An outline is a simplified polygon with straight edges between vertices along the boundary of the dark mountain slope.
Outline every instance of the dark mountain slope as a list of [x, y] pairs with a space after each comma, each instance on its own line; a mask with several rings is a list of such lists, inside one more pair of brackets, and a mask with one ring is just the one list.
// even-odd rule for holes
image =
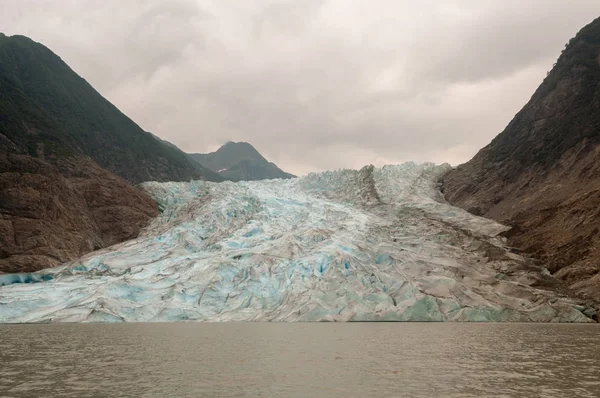
[[294, 176], [281, 170], [273, 163], [266, 160], [251, 144], [244, 142], [228, 142], [215, 152], [207, 154], [189, 154], [190, 158], [218, 173], [227, 179], [235, 181], [248, 180], [256, 180], [282, 178], [293, 178]]
[[447, 200], [474, 213], [486, 216], [515, 227], [508, 234], [513, 244], [526, 250], [546, 263], [549, 270], [570, 283], [572, 288], [581, 293], [600, 297], [600, 17], [581, 30], [568, 44], [552, 70], [522, 110], [517, 114], [504, 131], [470, 161], [449, 172], [444, 178], [443, 187]]
[[150, 180], [186, 180], [199, 176], [191, 163], [182, 153], [157, 141], [116, 108], [73, 71], [57, 56], [44, 46], [25, 37], [0, 35], [0, 135], [0, 149], [15, 151], [35, 157], [61, 157], [77, 155], [89, 156], [102, 167], [134, 183]]
[[45, 47], [22, 36], [6, 37], [0, 33], [0, 273], [29, 271], [57, 265], [76, 258], [85, 253], [136, 237], [139, 232], [158, 211], [154, 202], [145, 193], [128, 184], [148, 180], [187, 180], [201, 175], [185, 154], [158, 141], [143, 130], [95, 91], [87, 82], [76, 74], [57, 56]]

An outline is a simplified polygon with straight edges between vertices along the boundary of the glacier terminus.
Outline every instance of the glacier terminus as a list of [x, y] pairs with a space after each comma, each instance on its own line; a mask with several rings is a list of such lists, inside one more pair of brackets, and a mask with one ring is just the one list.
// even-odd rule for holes
[[546, 288], [554, 279], [543, 269], [509, 250], [500, 234], [509, 228], [448, 205], [437, 187], [440, 176], [451, 167], [447, 165], [405, 163], [401, 165], [315, 173], [297, 179], [236, 182], [143, 183], [142, 187], [157, 201], [161, 213], [137, 238], [87, 255], [60, 267], [31, 274], [0, 274], [0, 322], [114, 322], [231, 321], [502, 321], [527, 322], [591, 322], [584, 308], [575, 300]]

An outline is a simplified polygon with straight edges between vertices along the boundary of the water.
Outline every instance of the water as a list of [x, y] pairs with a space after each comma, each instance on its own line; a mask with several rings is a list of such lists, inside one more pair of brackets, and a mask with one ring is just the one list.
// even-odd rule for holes
[[0, 397], [38, 397], [42, 396], [89, 397], [260, 397], [596, 397], [600, 396], [600, 328], [596, 325], [508, 324], [374, 324], [306, 323], [284, 324], [262, 323], [177, 323], [173, 324], [128, 324], [110, 325], [90, 324], [0, 325]]

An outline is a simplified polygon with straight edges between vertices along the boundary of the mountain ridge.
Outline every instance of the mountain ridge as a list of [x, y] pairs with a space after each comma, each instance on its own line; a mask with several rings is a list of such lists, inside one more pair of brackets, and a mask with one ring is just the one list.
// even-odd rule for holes
[[269, 161], [256, 150], [252, 145], [247, 142], [238, 142], [228, 141], [216, 151], [207, 154], [197, 153], [187, 154], [190, 158], [226, 178], [233, 181], [270, 179], [279, 178], [293, 178], [295, 176], [282, 170], [275, 164]]
[[189, 157], [188, 155], [175, 145], [170, 142], [163, 139], [157, 136], [152, 133], [150, 133], [154, 138], [160, 142], [185, 156], [189, 158], [192, 165], [197, 172], [204, 176], [206, 180], [216, 182], [221, 182], [226, 180], [223, 176], [204, 166], [198, 162]]
[[46, 47], [24, 36], [4, 36], [0, 37], [0, 116], [1, 148], [36, 157], [86, 156], [91, 158], [103, 168], [116, 174], [134, 184], [150, 180], [162, 181], [171, 180], [181, 181], [201, 177], [186, 156], [156, 140], [102, 96], [84, 79], [78, 75], [58, 56]]
[[47, 47], [24, 36], [0, 34], [0, 273], [30, 271], [56, 266], [92, 251], [134, 238], [158, 212], [156, 203], [144, 192], [131, 185], [148, 180], [188, 180], [201, 177], [201, 170], [184, 153], [157, 140], [116, 108]]
[[546, 264], [550, 272], [563, 279], [579, 294], [600, 298], [600, 221], [598, 210], [600, 203], [600, 68], [600, 17], [579, 31], [568, 43], [550, 72], [525, 106], [516, 115], [502, 132], [468, 162], [447, 173], [443, 179], [443, 191], [448, 201], [475, 214], [488, 217], [514, 227], [506, 235], [513, 244]]

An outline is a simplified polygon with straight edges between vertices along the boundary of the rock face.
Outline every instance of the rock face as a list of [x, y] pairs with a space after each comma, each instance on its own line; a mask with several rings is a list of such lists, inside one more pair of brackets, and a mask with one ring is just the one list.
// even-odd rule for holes
[[73, 158], [62, 160], [56, 165], [25, 155], [0, 153], [0, 272], [28, 272], [59, 265], [87, 253], [137, 236], [139, 232], [148, 222], [150, 218], [158, 214], [155, 203], [145, 194], [122, 179], [104, 170], [89, 159]]
[[293, 178], [293, 175], [283, 171], [273, 163], [264, 158], [251, 144], [244, 142], [228, 142], [215, 152], [207, 154], [188, 154], [191, 159], [212, 170], [226, 179], [234, 181], [246, 181], [283, 178]]
[[563, 279], [579, 294], [600, 298], [600, 18], [581, 30], [568, 44], [552, 70], [524, 108], [517, 114], [504, 131], [470, 161], [447, 173], [443, 179], [443, 191], [448, 201], [475, 214], [485, 216], [514, 227], [507, 235], [513, 244], [541, 260], [550, 272]]

